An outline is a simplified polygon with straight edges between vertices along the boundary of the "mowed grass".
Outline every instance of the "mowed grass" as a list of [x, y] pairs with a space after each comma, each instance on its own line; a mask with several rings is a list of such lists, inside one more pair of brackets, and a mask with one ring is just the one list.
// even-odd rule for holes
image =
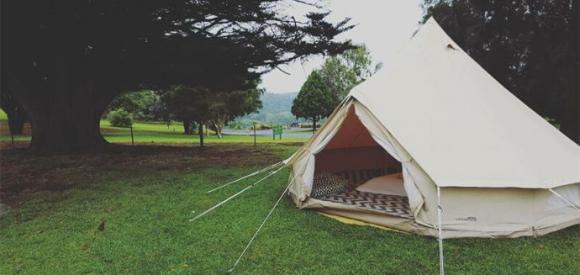
[[[191, 144], [191, 146], [199, 146], [199, 135], [183, 135], [183, 126], [179, 123], [172, 123], [168, 125], [164, 123], [150, 122], [135, 122], [133, 126], [134, 138], [134, 143], [161, 144]], [[107, 141], [113, 143], [131, 143], [130, 129], [111, 126], [108, 120], [101, 120], [101, 132]], [[204, 142], [209, 144], [216, 143], [254, 143], [254, 136], [231, 136], [227, 135], [222, 138], [218, 138], [215, 134], [211, 133], [204, 137]], [[276, 143], [303, 142], [307, 139], [301, 138], [288, 138], [283, 136], [281, 141], [280, 139], [273, 140], [271, 136], [257, 136], [256, 143]], [[15, 135], [14, 140], [23, 142], [30, 141], [30, 136], [22, 135]], [[10, 135], [0, 135], [0, 141], [10, 141]]]
[[8, 120], [7, 119], [7, 115], [1, 108], [0, 110], [0, 121]]
[[[250, 144], [228, 145], [215, 143], [203, 151], [189, 148], [175, 148], [149, 152], [145, 146], [136, 150], [99, 156], [85, 155], [42, 157], [11, 151], [4, 154], [3, 165], [14, 164], [11, 169], [28, 171], [28, 175], [35, 175], [27, 183], [50, 182], [61, 187], [15, 195], [9, 202], [15, 207], [8, 215], [0, 218], [0, 274], [76, 274], [80, 273], [181, 274], [222, 274], [229, 269], [286, 185], [289, 173], [286, 169], [196, 222], [189, 222], [190, 218], [249, 185], [252, 181], [248, 180], [211, 194], [205, 192], [227, 181], [289, 156], [297, 149], [298, 145], [280, 144], [260, 145], [255, 151]], [[343, 224], [310, 211], [298, 210], [286, 196], [235, 271], [241, 274], [434, 274], [438, 272], [437, 243], [433, 238], [380, 230], [375, 228]], [[578, 274], [580, 270], [580, 231], [577, 226], [542, 237], [510, 239], [461, 239], [445, 241], [446, 268], [449, 274]], [[26, 181], [15, 170], [12, 179]]]
[[[136, 122], [133, 127], [135, 143], [188, 143], [199, 146], [199, 135], [183, 135], [183, 125], [176, 123], [172, 123], [169, 125], [163, 123], [147, 122]], [[104, 120], [101, 123], [102, 132], [107, 141], [117, 143], [131, 143], [130, 129], [124, 128], [112, 127], [108, 121]], [[204, 142], [209, 143], [254, 143], [254, 136], [234, 136], [226, 135], [219, 139], [212, 131], [210, 135], [204, 137]], [[261, 143], [268, 142], [278, 143], [297, 142], [304, 142], [305, 138], [286, 138], [273, 140], [271, 136], [257, 136], [256, 141]]]

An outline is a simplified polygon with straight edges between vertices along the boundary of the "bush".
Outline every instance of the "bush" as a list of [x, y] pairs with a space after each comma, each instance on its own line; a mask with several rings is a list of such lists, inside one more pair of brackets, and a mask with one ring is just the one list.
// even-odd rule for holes
[[[267, 130], [272, 129], [272, 126], [268, 124], [262, 123], [256, 123], [255, 126], [256, 126], [256, 130]], [[251, 126], [251, 129], [253, 129], [253, 126]]]
[[108, 116], [108, 118], [112, 126], [117, 127], [131, 127], [133, 120], [131, 114], [123, 109], [116, 109], [118, 110], [111, 111]]

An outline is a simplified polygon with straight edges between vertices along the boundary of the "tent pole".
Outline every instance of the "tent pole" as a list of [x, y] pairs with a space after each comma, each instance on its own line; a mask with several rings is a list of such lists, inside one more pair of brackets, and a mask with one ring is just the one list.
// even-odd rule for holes
[[437, 199], [438, 227], [438, 237], [439, 255], [439, 259], [440, 275], [444, 275], [445, 271], [444, 270], [444, 260], [443, 249], [442, 228], [442, 216], [441, 197], [441, 193], [440, 188], [441, 187], [437, 186]]
[[233, 265], [228, 271], [229, 272], [233, 272], [237, 265], [238, 265], [242, 258], [250, 247], [253, 242], [262, 228], [270, 217], [286, 193], [287, 193], [292, 182], [292, 180], [290, 180], [287, 186], [276, 202], [262, 222], [251, 238], [246, 245], [244, 249]]
[[251, 173], [235, 180], [234, 180], [222, 185], [208, 191], [207, 193], [211, 193], [218, 190], [245, 179], [256, 175], [273, 169], [277, 167], [283, 163], [284, 162], [280, 162], [273, 164]]
[[198, 219], [219, 207], [220, 206], [226, 203], [230, 200], [240, 195], [244, 192], [250, 189], [267, 178], [275, 174], [284, 168], [286, 166], [282, 166], [274, 171], [272, 171], [262, 178], [254, 183], [250, 185], [233, 195], [221, 202], [208, 209], [190, 220], [190, 222], [192, 222]]

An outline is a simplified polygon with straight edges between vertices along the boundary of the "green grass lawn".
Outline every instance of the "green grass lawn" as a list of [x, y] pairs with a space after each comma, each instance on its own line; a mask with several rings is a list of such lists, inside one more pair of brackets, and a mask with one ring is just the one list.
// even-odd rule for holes
[[[186, 147], [122, 146], [115, 151], [97, 155], [34, 156], [18, 150], [4, 151], [2, 161], [4, 172], [4, 199], [14, 209], [0, 220], [0, 274], [39, 274], [118, 273], [145, 274], [171, 273], [184, 274], [210, 274], [223, 273], [228, 269], [287, 184], [288, 173], [286, 169], [207, 216], [191, 224], [190, 218], [248, 185], [249, 180], [208, 195], [206, 191], [218, 185], [288, 156], [297, 149], [297, 145], [281, 144], [262, 144], [255, 151], [251, 145], [213, 144], [203, 151]], [[432, 238], [386, 231], [374, 228], [343, 224], [310, 211], [298, 210], [286, 196], [236, 270], [239, 274], [434, 274], [438, 272], [437, 241]], [[580, 227], [574, 227], [538, 238], [500, 239], [461, 239], [445, 241], [446, 266], [448, 274], [578, 274], [580, 270]], [[105, 230], [98, 230], [103, 221]]]
[[4, 121], [7, 120], [7, 115], [1, 108], [0, 110], [0, 121]]

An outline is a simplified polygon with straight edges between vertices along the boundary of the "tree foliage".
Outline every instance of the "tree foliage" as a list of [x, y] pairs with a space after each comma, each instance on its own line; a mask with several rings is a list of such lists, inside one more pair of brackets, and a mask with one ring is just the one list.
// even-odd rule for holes
[[221, 138], [221, 132], [225, 124], [237, 117], [242, 116], [257, 111], [262, 105], [260, 98], [263, 90], [257, 88], [257, 82], [255, 82], [252, 88], [246, 90], [230, 91], [212, 91], [204, 87], [190, 87], [182, 85], [176, 86], [169, 90], [163, 93], [161, 99], [165, 107], [166, 112], [164, 116], [168, 120], [176, 120], [183, 121], [186, 134], [190, 134], [187, 128], [192, 127], [192, 123], [197, 124], [199, 128], [200, 140], [202, 143], [202, 128], [206, 125], [211, 127]]
[[320, 71], [321, 74], [326, 84], [335, 96], [341, 99], [345, 97], [352, 88], [371, 76], [382, 67], [381, 63], [374, 64], [370, 53], [365, 45], [359, 45], [351, 49], [347, 50], [342, 54], [330, 57], [326, 59]]
[[108, 108], [110, 110], [115, 110], [122, 109], [128, 112], [137, 120], [144, 120], [144, 121], [157, 119], [156, 114], [159, 107], [160, 102], [160, 98], [157, 92], [149, 90], [143, 90], [141, 91], [124, 93], [114, 99], [111, 103]]
[[370, 54], [365, 45], [358, 45], [351, 49], [345, 51], [344, 53], [327, 58], [321, 68], [312, 72], [302, 87], [292, 106], [292, 112], [296, 117], [310, 119], [313, 121], [313, 127], [316, 131], [316, 122], [321, 119], [328, 116], [334, 109], [350, 91], [353, 87], [362, 82], [375, 73], [382, 67], [381, 63], [374, 63]]
[[427, 0], [422, 3], [425, 10], [424, 22], [432, 15], [459, 45], [484, 68], [517, 97], [541, 115], [555, 119], [561, 126], [561, 131], [578, 143], [580, 139], [580, 123], [579, 50], [578, 43], [580, 36], [578, 17], [579, 9], [577, 0], [523, 0], [509, 1], [491, 0], [439, 1]]
[[346, 19], [334, 24], [326, 20], [328, 12], [312, 12], [307, 14], [305, 20], [298, 20], [284, 13], [282, 6], [304, 2], [316, 5], [319, 0], [202, 0], [114, 1], [70, 0], [54, 1], [8, 0], [2, 2], [3, 80], [1, 90], [11, 90], [27, 112], [32, 124], [32, 148], [44, 151], [71, 151], [90, 150], [105, 142], [99, 132], [98, 121], [109, 103], [123, 91], [146, 89], [156, 90], [178, 85], [207, 87], [213, 91], [242, 89], [243, 84], [258, 79], [261, 74], [282, 64], [313, 54], [334, 54], [350, 47], [348, 42], [336, 42], [334, 37], [352, 27]]
[[257, 86], [251, 89], [226, 92], [214, 92], [211, 97], [207, 98], [210, 102], [210, 118], [208, 122], [211, 129], [215, 131], [220, 139], [222, 136], [222, 130], [225, 125], [236, 118], [241, 116], [255, 112], [263, 106], [260, 98], [263, 93], [263, 89], [258, 89]]
[[316, 131], [316, 122], [322, 118], [326, 117], [331, 114], [334, 108], [338, 103], [338, 99], [332, 92], [327, 85], [320, 71], [316, 70], [310, 74], [300, 90], [296, 98], [294, 99], [291, 111], [296, 117], [310, 119], [313, 121], [313, 130]]
[[182, 85], [178, 85], [171, 88], [162, 95], [162, 100], [166, 107], [167, 112], [164, 116], [168, 119], [183, 121], [186, 134], [190, 131], [189, 127], [192, 127], [191, 123], [194, 122], [198, 125], [198, 132], [200, 139], [200, 144], [202, 148], [204, 146], [203, 137], [203, 129], [205, 124], [210, 118], [210, 100], [207, 99], [211, 96], [211, 92], [209, 89], [202, 87], [191, 87]]
[[109, 112], [108, 117], [109, 120], [112, 126], [117, 127], [131, 127], [133, 123], [133, 118], [131, 114], [127, 111], [121, 108]]

